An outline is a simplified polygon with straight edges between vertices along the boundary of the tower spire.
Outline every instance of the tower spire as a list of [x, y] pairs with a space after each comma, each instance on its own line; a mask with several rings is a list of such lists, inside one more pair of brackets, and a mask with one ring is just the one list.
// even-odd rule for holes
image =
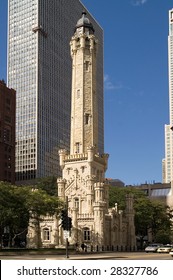
[[71, 121], [71, 143], [70, 152], [71, 154], [80, 153], [86, 153], [88, 147], [95, 146], [97, 151], [98, 145], [98, 114], [97, 101], [98, 103], [96, 84], [96, 63], [97, 41], [93, 33], [94, 31], [92, 24], [86, 16], [86, 12], [82, 11], [82, 17], [78, 21], [76, 25], [76, 30], [75, 34], [72, 38], [70, 43], [71, 47], [71, 52], [73, 68], [72, 71], [72, 88]]

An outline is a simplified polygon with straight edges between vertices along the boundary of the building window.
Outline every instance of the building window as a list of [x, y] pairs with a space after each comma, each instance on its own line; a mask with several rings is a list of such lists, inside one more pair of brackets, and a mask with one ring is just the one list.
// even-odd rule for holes
[[79, 153], [80, 151], [80, 143], [78, 141], [76, 144], [76, 153]]
[[91, 233], [89, 228], [84, 228], [84, 232], [83, 230], [84, 236], [84, 241], [90, 241], [91, 239]]
[[89, 124], [89, 114], [85, 114], [85, 124]]
[[85, 63], [86, 67], [86, 71], [89, 71], [89, 61], [86, 61]]
[[77, 209], [79, 209], [79, 198], [75, 198], [74, 201], [74, 207]]
[[50, 239], [50, 232], [49, 228], [44, 228], [43, 231], [43, 240], [45, 241], [49, 241]]

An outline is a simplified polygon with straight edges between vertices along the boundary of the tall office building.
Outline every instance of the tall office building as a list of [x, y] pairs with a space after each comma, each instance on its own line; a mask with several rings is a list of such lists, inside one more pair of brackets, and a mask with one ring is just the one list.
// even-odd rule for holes
[[14, 184], [15, 180], [15, 118], [16, 98], [16, 94], [15, 90], [11, 89], [9, 89], [6, 85], [4, 81], [0, 81], [0, 181], [6, 181]]
[[164, 183], [168, 183], [172, 181], [173, 179], [173, 129], [172, 131], [173, 125], [173, 10], [172, 8], [169, 12], [169, 25], [168, 46], [168, 65], [169, 85], [169, 125], [165, 125], [165, 160], [164, 160], [162, 165], [163, 181]]
[[[53, 175], [60, 176], [58, 150], [64, 148], [68, 150], [70, 146], [70, 129], [71, 97], [71, 60], [69, 52], [69, 41], [74, 31], [74, 27], [84, 8], [83, 4], [78, 0], [18, 0], [9, 0], [8, 21], [8, 86], [15, 88], [17, 93], [16, 106], [16, 181], [29, 180]], [[97, 80], [98, 102], [99, 106], [98, 111], [98, 115], [100, 119], [99, 126], [99, 134], [103, 136], [103, 47], [103, 30], [90, 14], [87, 12], [95, 27], [95, 32], [99, 42], [97, 65]], [[101, 154], [103, 151], [103, 137], [99, 137], [98, 149]]]

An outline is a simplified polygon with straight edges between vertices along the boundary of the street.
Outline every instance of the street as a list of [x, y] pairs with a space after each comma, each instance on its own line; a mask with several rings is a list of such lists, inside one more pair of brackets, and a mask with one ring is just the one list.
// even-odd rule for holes
[[[83, 254], [69, 255], [68, 261], [69, 260], [100, 260], [98, 259], [107, 260], [173, 260], [173, 258], [168, 254], [151, 253], [139, 252], [104, 252], [100, 253], [96, 253], [88, 254], [90, 253]], [[1, 255], [0, 258], [2, 260], [53, 260], [65, 260], [67, 256], [63, 255], [32, 255], [28, 254], [20, 255], [15, 254], [17, 255]]]

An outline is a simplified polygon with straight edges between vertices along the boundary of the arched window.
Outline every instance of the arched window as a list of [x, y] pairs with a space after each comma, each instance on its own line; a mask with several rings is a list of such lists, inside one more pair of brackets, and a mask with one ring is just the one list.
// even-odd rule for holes
[[49, 241], [50, 239], [50, 229], [48, 228], [44, 228], [43, 231], [43, 240], [45, 241]]
[[83, 233], [84, 241], [90, 241], [91, 239], [91, 233], [90, 229], [86, 227], [86, 228], [83, 229]]

